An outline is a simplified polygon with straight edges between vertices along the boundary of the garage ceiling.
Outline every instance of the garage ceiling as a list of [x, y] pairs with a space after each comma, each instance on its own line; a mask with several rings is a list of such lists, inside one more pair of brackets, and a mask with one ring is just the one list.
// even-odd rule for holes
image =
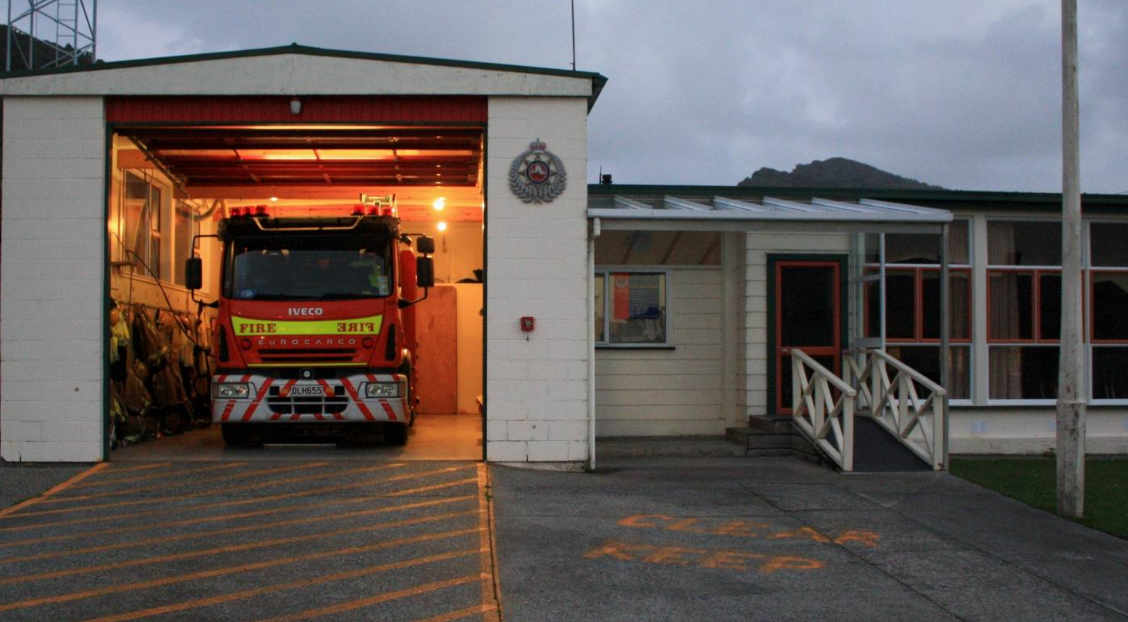
[[119, 167], [142, 166], [146, 160], [155, 160], [188, 188], [230, 187], [359, 186], [478, 187], [482, 160], [482, 133], [480, 129], [449, 127], [307, 126], [277, 125], [273, 126], [214, 126], [205, 128], [165, 127], [117, 128], [117, 134], [133, 139], [139, 150], [119, 152]]

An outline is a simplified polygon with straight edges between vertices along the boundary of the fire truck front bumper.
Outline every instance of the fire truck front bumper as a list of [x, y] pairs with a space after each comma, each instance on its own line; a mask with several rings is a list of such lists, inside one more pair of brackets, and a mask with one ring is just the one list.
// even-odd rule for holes
[[216, 423], [252, 422], [256, 423], [285, 422], [407, 422], [407, 381], [405, 376], [396, 374], [358, 374], [333, 379], [297, 380], [252, 374], [248, 375], [221, 375], [213, 377], [212, 390], [212, 421]]

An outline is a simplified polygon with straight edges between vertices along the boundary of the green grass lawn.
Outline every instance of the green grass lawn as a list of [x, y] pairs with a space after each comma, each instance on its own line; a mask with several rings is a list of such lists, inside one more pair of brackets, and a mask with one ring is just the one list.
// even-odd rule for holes
[[[952, 458], [950, 468], [952, 474], [1051, 513], [1056, 511], [1056, 460], [1052, 458]], [[1091, 458], [1086, 461], [1086, 484], [1085, 517], [1077, 522], [1128, 540], [1128, 458]]]

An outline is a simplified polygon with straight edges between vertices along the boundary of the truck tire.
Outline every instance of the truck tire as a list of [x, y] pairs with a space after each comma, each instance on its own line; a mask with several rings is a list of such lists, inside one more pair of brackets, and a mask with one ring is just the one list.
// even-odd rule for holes
[[384, 435], [385, 441], [391, 445], [398, 446], [402, 446], [407, 443], [408, 435], [408, 425], [405, 423], [390, 423], [385, 426]]
[[225, 444], [229, 447], [234, 447], [243, 448], [260, 446], [261, 443], [256, 442], [251, 433], [252, 431], [251, 426], [244, 424], [233, 424], [225, 423], [221, 425], [222, 434]]

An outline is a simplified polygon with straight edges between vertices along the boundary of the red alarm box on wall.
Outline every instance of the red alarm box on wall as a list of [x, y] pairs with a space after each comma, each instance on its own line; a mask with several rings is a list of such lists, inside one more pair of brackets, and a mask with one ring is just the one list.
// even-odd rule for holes
[[524, 316], [526, 317], [521, 317], [519, 321], [522, 332], [532, 332], [535, 327], [535, 318], [530, 316]]

